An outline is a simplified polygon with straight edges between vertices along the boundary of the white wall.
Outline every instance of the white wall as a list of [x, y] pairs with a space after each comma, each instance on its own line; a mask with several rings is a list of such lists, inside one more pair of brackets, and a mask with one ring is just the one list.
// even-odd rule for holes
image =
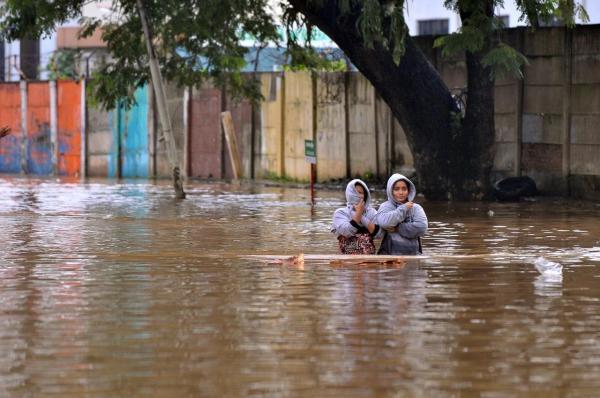
[[422, 20], [441, 19], [449, 19], [449, 31], [452, 32], [456, 31], [460, 25], [460, 19], [458, 15], [444, 7], [443, 0], [406, 0], [405, 13], [405, 17], [409, 30], [410, 35], [418, 35], [418, 21]]

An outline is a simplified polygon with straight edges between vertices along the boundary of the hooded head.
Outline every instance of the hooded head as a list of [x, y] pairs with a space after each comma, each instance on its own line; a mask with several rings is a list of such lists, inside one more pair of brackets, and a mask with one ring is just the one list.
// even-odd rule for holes
[[388, 179], [386, 191], [388, 200], [396, 204], [401, 204], [395, 200], [393, 196], [393, 188], [396, 182], [401, 180], [405, 181], [407, 185], [409, 190], [408, 197], [408, 201], [413, 201], [416, 195], [416, 189], [413, 183], [408, 178], [401, 174], [395, 173]]
[[365, 193], [365, 207], [369, 207], [370, 203], [370, 193], [368, 188], [366, 184], [362, 180], [358, 179], [354, 179], [348, 183], [345, 192], [347, 202], [348, 206], [352, 206], [358, 204], [361, 198], [356, 189], [356, 184], [360, 184], [363, 188]]

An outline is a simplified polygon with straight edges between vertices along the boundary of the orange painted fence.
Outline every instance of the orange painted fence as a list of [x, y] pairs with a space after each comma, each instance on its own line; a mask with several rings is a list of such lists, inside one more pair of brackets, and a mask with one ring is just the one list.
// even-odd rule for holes
[[38, 81], [40, 82], [0, 83], [0, 126], [9, 126], [11, 133], [0, 141], [0, 173], [22, 173], [40, 175], [81, 176], [82, 98], [81, 82], [61, 81], [56, 82]]
[[43, 175], [50, 175], [53, 171], [53, 147], [51, 127], [50, 96], [50, 91], [48, 82], [34, 82], [27, 84], [26, 108], [27, 122], [27, 141], [26, 145], [27, 149], [27, 161], [26, 172], [30, 174]]
[[0, 85], [0, 126], [8, 126], [12, 133], [0, 140], [0, 172], [11, 173], [17, 173], [21, 171], [21, 140], [21, 98], [19, 90], [19, 83], [4, 83]]
[[82, 133], [82, 90], [80, 82], [68, 81], [57, 81], [58, 113], [57, 127], [58, 129], [58, 173], [61, 175], [74, 176], [78, 176], [82, 174], [81, 167], [82, 141], [81, 143]]

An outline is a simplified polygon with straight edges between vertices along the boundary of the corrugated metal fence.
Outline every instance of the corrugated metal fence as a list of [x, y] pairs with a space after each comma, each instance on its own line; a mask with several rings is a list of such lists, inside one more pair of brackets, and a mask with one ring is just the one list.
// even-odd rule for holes
[[82, 126], [81, 122], [82, 106], [82, 91], [80, 82], [59, 81], [57, 82], [35, 82], [5, 83], [0, 84], [0, 124], [10, 127], [13, 132], [0, 143], [0, 172], [9, 173], [23, 173], [39, 175], [47, 175], [54, 174], [68, 176], [81, 176]]
[[[282, 177], [308, 181], [310, 168], [304, 157], [304, 140], [313, 139], [316, 143], [318, 180], [323, 181], [357, 175], [386, 175], [392, 168], [402, 165], [411, 167], [411, 156], [406, 145], [389, 148], [396, 141], [405, 141], [401, 128], [393, 122], [389, 109], [375, 94], [373, 88], [362, 75], [355, 73], [324, 73], [312, 75], [304, 72], [268, 73], [259, 76], [265, 101], [255, 108], [248, 101], [234, 102], [223, 89], [207, 85], [199, 89], [188, 90], [169, 87], [167, 95], [177, 143], [184, 162], [183, 168], [189, 176], [203, 178], [231, 178], [233, 173], [220, 122], [220, 113], [226, 110], [232, 113], [244, 178]], [[152, 93], [147, 86], [135, 91], [136, 104], [128, 110], [119, 105], [113, 110], [107, 111], [86, 105], [84, 83], [71, 81], [37, 82], [0, 83], [0, 124], [9, 126], [13, 132], [0, 143], [0, 172], [42, 175], [91, 176], [125, 178], [169, 176], [169, 168], [157, 125]]]

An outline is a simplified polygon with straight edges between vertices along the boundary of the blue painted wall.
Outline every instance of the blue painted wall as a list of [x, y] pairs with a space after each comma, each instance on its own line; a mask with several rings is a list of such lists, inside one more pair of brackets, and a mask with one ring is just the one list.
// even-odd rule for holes
[[4, 137], [0, 143], [0, 173], [20, 173], [21, 169], [21, 150], [20, 139], [14, 134], [9, 134], [8, 136]]
[[50, 127], [47, 123], [42, 123], [37, 126], [36, 130], [31, 133], [28, 138], [27, 153], [27, 174], [46, 175], [50, 175], [53, 173], [52, 154], [52, 148]]
[[110, 177], [117, 177], [120, 168], [122, 178], [147, 178], [149, 174], [148, 132], [148, 86], [144, 86], [136, 90], [135, 94], [136, 104], [129, 109], [126, 109], [120, 105], [110, 113], [110, 123], [113, 128], [113, 140], [109, 157], [109, 168], [108, 172]]

